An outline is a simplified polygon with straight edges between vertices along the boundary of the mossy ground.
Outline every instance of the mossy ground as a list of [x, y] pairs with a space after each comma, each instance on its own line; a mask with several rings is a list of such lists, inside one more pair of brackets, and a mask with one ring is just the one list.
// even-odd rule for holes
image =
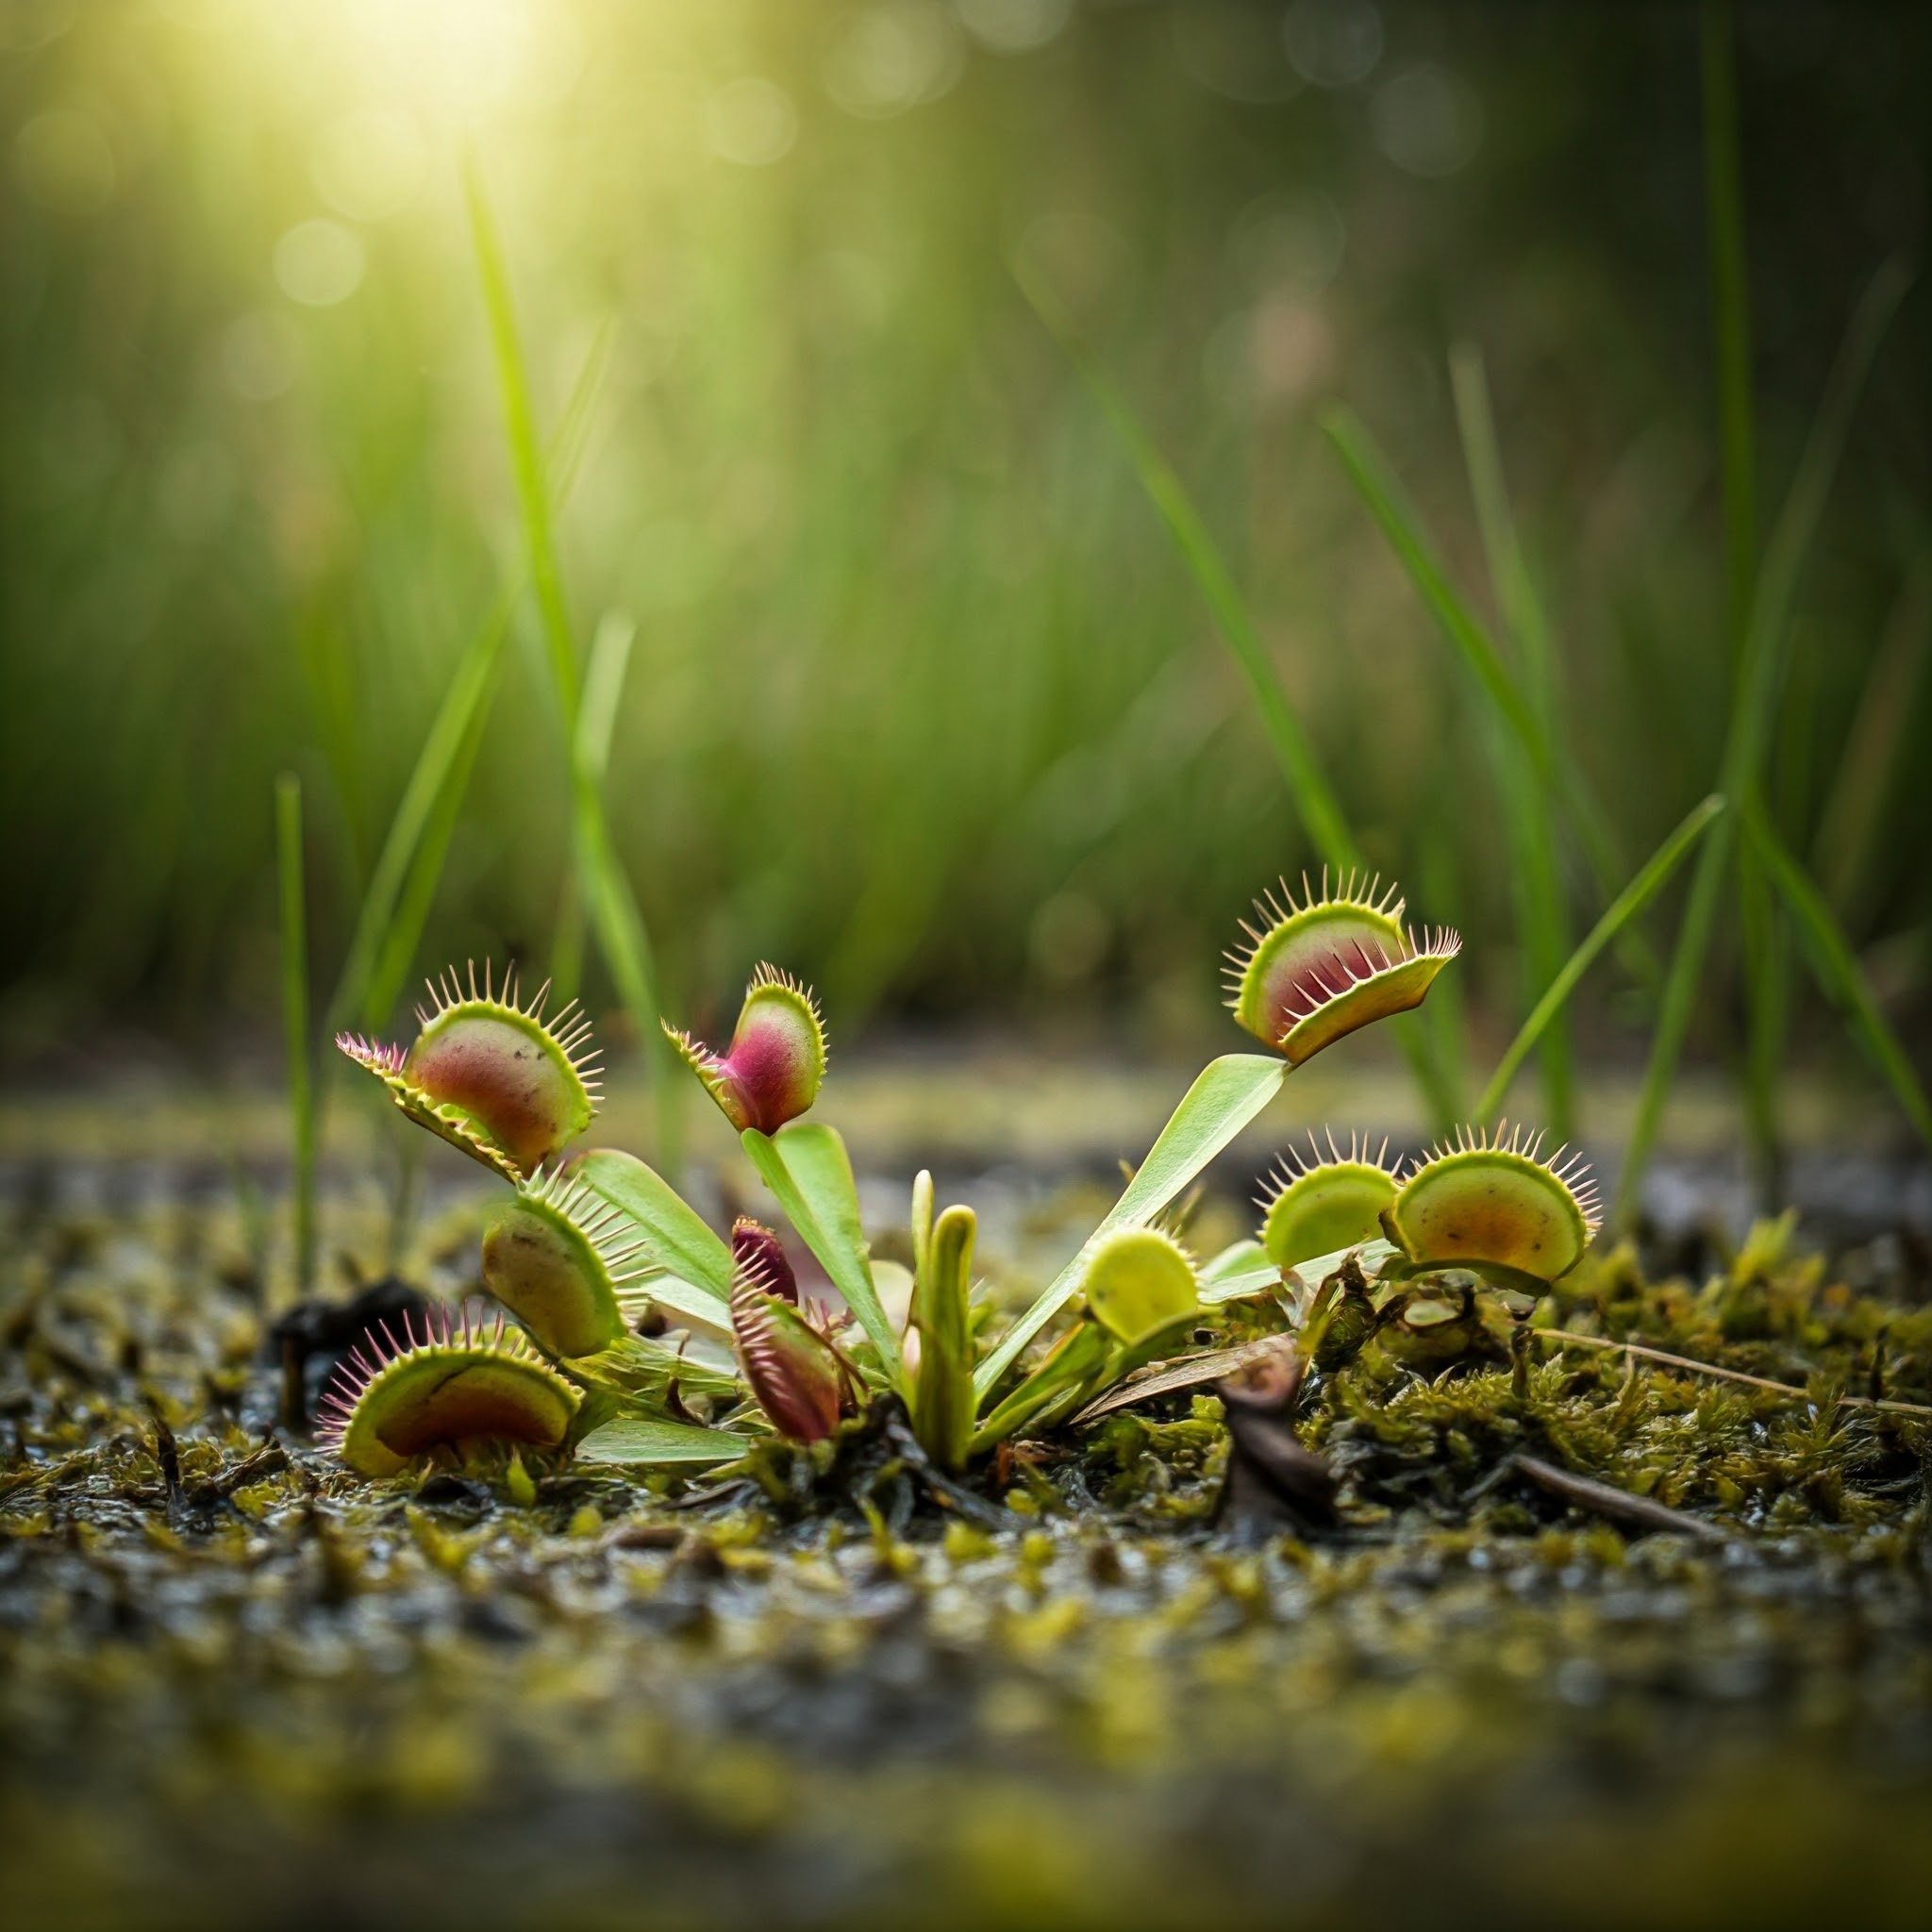
[[[1525, 1373], [1503, 1359], [1433, 1382], [1373, 1357], [1313, 1391], [1303, 1432], [1342, 1469], [1342, 1527], [1318, 1541], [1241, 1539], [1210, 1522], [1227, 1443], [1212, 1399], [1184, 1395], [1027, 1453], [983, 1491], [1000, 1529], [932, 1509], [887, 1463], [871, 1465], [868, 1493], [805, 1507], [745, 1485], [683, 1508], [671, 1485], [564, 1469], [541, 1475], [533, 1502], [478, 1473], [363, 1484], [293, 1439], [264, 1450], [277, 1398], [242, 1221], [224, 1205], [155, 1199], [107, 1214], [18, 1209], [0, 1277], [0, 1900], [9, 1924], [1140, 1924], [1432, 1923], [1919, 1924], [1932, 1879], [1932, 1624], [1924, 1420], [1829, 1405], [1841, 1388], [1932, 1401], [1932, 1309], [1852, 1290], [1838, 1270], [1764, 1239], [1711, 1280], [1644, 1280], [1627, 1255], [1588, 1264], [1553, 1310], [1562, 1322], [1811, 1385], [1813, 1404], [1539, 1342]], [[1705, 1517], [1729, 1540], [1628, 1535], [1512, 1477], [1512, 1452], [1531, 1453]], [[459, 1214], [409, 1257], [409, 1273], [450, 1292], [473, 1265], [474, 1227]]]

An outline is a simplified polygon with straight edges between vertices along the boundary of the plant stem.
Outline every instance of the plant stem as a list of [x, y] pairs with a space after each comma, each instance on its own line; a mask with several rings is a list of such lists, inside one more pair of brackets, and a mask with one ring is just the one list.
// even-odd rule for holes
[[279, 893], [280, 971], [288, 1088], [292, 1128], [294, 1257], [297, 1288], [306, 1296], [313, 1285], [315, 1244], [316, 1110], [309, 1031], [309, 993], [308, 974], [301, 786], [297, 774], [283, 772], [275, 786], [275, 819]]

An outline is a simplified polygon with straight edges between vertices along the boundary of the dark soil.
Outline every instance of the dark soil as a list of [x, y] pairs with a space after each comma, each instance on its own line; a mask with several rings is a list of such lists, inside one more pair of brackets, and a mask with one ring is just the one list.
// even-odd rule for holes
[[[551, 1470], [528, 1507], [476, 1471], [364, 1484], [275, 1424], [281, 1394], [248, 1217], [228, 1201], [151, 1191], [93, 1208], [20, 1198], [0, 1249], [0, 1906], [9, 1925], [1055, 1924], [1921, 1923], [1932, 1878], [1932, 1588], [1926, 1418], [1834, 1406], [1839, 1393], [1932, 1403], [1932, 1313], [1883, 1255], [1826, 1262], [1769, 1230], [1708, 1273], [1647, 1277], [1625, 1252], [1586, 1264], [1552, 1310], [1577, 1332], [1639, 1339], [1793, 1386], [1783, 1395], [1551, 1344], [1422, 1371], [1377, 1350], [1306, 1391], [1296, 1428], [1340, 1476], [1332, 1525], [1214, 1524], [1229, 1443], [1218, 1399], [1186, 1392], [1021, 1452], [944, 1507], [882, 1436], [819, 1465], [706, 1486]], [[475, 1258], [472, 1212], [458, 1201], [393, 1259], [431, 1293], [461, 1292]], [[1695, 1524], [1658, 1533], [1569, 1504], [1530, 1468], [1638, 1495]], [[329, 1224], [372, 1280], [384, 1269], [380, 1212], [338, 1205]]]

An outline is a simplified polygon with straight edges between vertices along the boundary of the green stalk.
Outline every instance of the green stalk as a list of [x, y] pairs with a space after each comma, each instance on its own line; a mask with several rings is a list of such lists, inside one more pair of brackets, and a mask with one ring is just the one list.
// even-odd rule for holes
[[1791, 914], [1809, 955], [1822, 991], [1844, 1010], [1851, 1030], [1871, 1056], [1921, 1140], [1932, 1150], [1932, 1106], [1906, 1051], [1885, 1017], [1829, 905], [1794, 856], [1782, 844], [1759, 800], [1749, 800], [1742, 817], [1749, 842]]
[[1728, 0], [1705, 0], [1700, 20], [1705, 176], [1712, 300], [1727, 601], [1734, 668], [1741, 660], [1757, 569], [1755, 445], [1747, 263], [1731, 5]]
[[1724, 808], [1725, 800], [1715, 794], [1706, 798], [1680, 823], [1615, 899], [1547, 988], [1504, 1056], [1477, 1105], [1475, 1119], [1486, 1124], [1494, 1117], [1520, 1068], [1544, 1030], [1562, 1008], [1588, 968], [1617, 935], [1655, 897], [1699, 838]]
[[[1024, 297], [1075, 368], [1118, 436], [1141, 487], [1167, 528], [1221, 635], [1246, 680], [1261, 726], [1279, 763], [1299, 822], [1322, 860], [1338, 876], [1367, 871], [1352, 830], [1263, 644], [1253, 618], [1200, 514], [1116, 384], [1091, 353], [1059, 298], [1024, 258], [1015, 257], [1010, 268]], [[1438, 1130], [1454, 1122], [1456, 1098], [1427, 1033], [1410, 1015], [1396, 1024], [1396, 1036]]]
[[[1700, 24], [1706, 197], [1711, 284], [1729, 656], [1734, 676], [1743, 662], [1757, 567], [1754, 422], [1749, 296], [1732, 14], [1729, 0], [1704, 0]], [[1770, 887], [1747, 848], [1738, 854], [1739, 917], [1746, 1020], [1744, 1107], [1749, 1161], [1761, 1205], [1770, 1209], [1778, 1192], [1777, 1077], [1784, 1036], [1783, 941]]]
[[1835, 909], [1842, 920], [1854, 924], [1864, 909], [1872, 863], [1878, 849], [1884, 811], [1910, 750], [1917, 748], [1910, 728], [1919, 712], [1923, 681], [1932, 659], [1932, 541], [1922, 541], [1907, 571], [1906, 582], [1885, 625], [1875, 662], [1861, 694], [1811, 852], [1811, 874], [1828, 882]]
[[[1529, 703], [1547, 737], [1555, 735], [1554, 676], [1548, 630], [1524, 556], [1511, 511], [1481, 356], [1473, 344], [1461, 344], [1450, 354], [1452, 391], [1494, 601], [1513, 644]], [[1535, 769], [1519, 744], [1504, 743], [1498, 762], [1499, 785], [1513, 848], [1513, 886], [1523, 935], [1526, 989], [1547, 984], [1561, 968], [1570, 942], [1555, 830], [1541, 796]], [[1546, 1119], [1553, 1136], [1566, 1141], [1573, 1134], [1575, 1108], [1574, 1050], [1566, 1012], [1558, 1012], [1549, 1026], [1541, 1049]]]
[[[1854, 311], [1786, 501], [1766, 547], [1740, 662], [1717, 790], [1747, 806], [1757, 794], [1780, 683], [1790, 601], [1840, 458], [1854, 409], [1883, 333], [1910, 282], [1904, 266], [1893, 258], [1874, 275]], [[1735, 853], [1736, 817], [1726, 816], [1701, 852], [1668, 975], [1618, 1192], [1617, 1216], [1631, 1220], [1694, 1008], [1726, 871]]]
[[590, 918], [608, 968], [638, 1037], [645, 1074], [657, 1100], [659, 1163], [675, 1174], [680, 1136], [679, 1085], [664, 1075], [668, 1062], [658, 1022], [660, 1010], [654, 955], [645, 924], [617, 854], [599, 787], [581, 756], [579, 672], [554, 538], [554, 520], [544, 478], [528, 384], [501, 245], [477, 171], [473, 162], [465, 164], [464, 183], [527, 556], [564, 739], [571, 788], [575, 858]]
[[[1600, 891], [1610, 894], [1624, 872], [1614, 836], [1577, 763], [1560, 754], [1554, 738], [1509, 674], [1493, 641], [1452, 584], [1391, 466], [1359, 417], [1337, 405], [1322, 412], [1321, 425], [1341, 457], [1351, 479], [1441, 630], [1465, 661], [1498, 717], [1526, 756], [1544, 794], [1560, 803], [1574, 827]], [[1658, 975], [1645, 950], [1632, 956], [1647, 982]]]
[[292, 1131], [295, 1274], [299, 1291], [306, 1296], [312, 1288], [316, 1247], [315, 1205], [317, 1126], [309, 1034], [309, 991], [308, 972], [301, 785], [296, 774], [283, 773], [275, 783], [275, 820], [279, 894], [280, 970], [286, 1062]]
[[[502, 655], [525, 576], [520, 563], [460, 656], [398, 803], [376, 864], [364, 890], [351, 943], [328, 1009], [326, 1030], [333, 1033], [354, 1021], [372, 1032], [385, 1025], [416, 955], [492, 704]], [[549, 449], [548, 461], [557, 499], [566, 500], [576, 476], [593, 404], [607, 362], [608, 327], [592, 343]]]

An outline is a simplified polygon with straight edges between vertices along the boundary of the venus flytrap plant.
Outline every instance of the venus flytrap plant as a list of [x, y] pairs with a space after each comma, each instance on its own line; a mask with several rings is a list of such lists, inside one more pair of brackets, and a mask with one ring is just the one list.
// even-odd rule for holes
[[[343, 1038], [342, 1049], [383, 1079], [403, 1110], [515, 1184], [483, 1237], [482, 1278], [523, 1332], [433, 1337], [363, 1369], [331, 1414], [352, 1465], [373, 1474], [486, 1438], [554, 1448], [570, 1438], [590, 1460], [693, 1464], [729, 1461], [763, 1433], [821, 1444], [887, 1397], [903, 1405], [937, 1481], [1020, 1430], [1052, 1430], [1130, 1375], [1184, 1349], [1206, 1307], [1249, 1295], [1272, 1295], [1298, 1316], [1318, 1364], [1342, 1359], [1379, 1326], [1442, 1354], [1477, 1317], [1476, 1288], [1534, 1294], [1574, 1263], [1595, 1230], [1595, 1202], [1574, 1168], [1540, 1162], [1536, 1141], [1465, 1134], [1403, 1174], [1357, 1140], [1290, 1159], [1264, 1202], [1259, 1234], [1201, 1268], [1162, 1217], [1300, 1064], [1373, 1021], [1416, 1008], [1460, 946], [1454, 933], [1407, 928], [1399, 895], [1354, 876], [1262, 898], [1230, 977], [1234, 1018], [1274, 1053], [1222, 1057], [1199, 1074], [1117, 1202], [1052, 1284], [984, 1351], [971, 1285], [976, 1218], [964, 1205], [937, 1212], [930, 1174], [915, 1180], [909, 1222], [913, 1269], [903, 1336], [878, 1293], [846, 1147], [834, 1128], [799, 1118], [819, 1098], [827, 1059], [824, 1025], [809, 989], [769, 965], [755, 972], [725, 1050], [666, 1028], [845, 1305], [839, 1317], [806, 1301], [777, 1232], [745, 1216], [723, 1238], [649, 1165], [616, 1148], [560, 1158], [595, 1109], [584, 1023], [547, 1024], [486, 965], [481, 989], [445, 974], [408, 1050]], [[418, 1360], [437, 1352], [495, 1401], [418, 1415], [434, 1391]], [[1021, 1362], [1029, 1343], [1058, 1317], [1066, 1324], [1036, 1360]], [[663, 1339], [638, 1331], [653, 1312], [684, 1324]], [[1314, 1294], [1291, 1293], [1319, 1269], [1327, 1274]], [[528, 1416], [498, 1388], [525, 1391]]]

